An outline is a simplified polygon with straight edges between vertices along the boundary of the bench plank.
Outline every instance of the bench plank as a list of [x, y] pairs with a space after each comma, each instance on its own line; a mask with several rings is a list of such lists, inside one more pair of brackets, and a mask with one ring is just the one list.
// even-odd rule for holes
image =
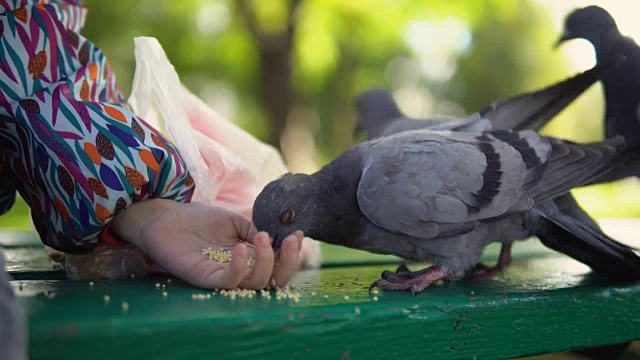
[[[218, 294], [207, 300], [193, 300], [191, 295], [212, 293], [192, 288], [174, 279], [167, 287], [168, 297], [162, 297], [162, 289], [155, 289], [155, 282], [166, 284], [166, 277], [112, 281], [96, 281], [93, 287], [85, 281], [38, 280], [14, 280], [12, 284], [28, 312], [31, 323], [31, 358], [99, 359], [135, 357], [161, 359], [188, 359], [205, 356], [228, 359], [281, 358], [285, 353], [290, 359], [363, 358], [425, 358], [451, 359], [470, 358], [492, 359], [523, 356], [621, 342], [640, 338], [640, 284], [608, 286], [585, 274], [587, 267], [560, 256], [520, 261], [496, 280], [483, 284], [472, 284], [458, 280], [445, 284], [437, 284], [414, 297], [407, 293], [381, 292], [375, 302], [366, 287], [388, 266], [365, 266], [299, 272], [293, 282], [294, 290], [301, 294], [300, 302], [260, 298], [231, 300]], [[124, 300], [131, 306], [126, 313], [121, 306]], [[110, 295], [110, 303], [104, 303], [104, 294]]]
[[[12, 284], [30, 319], [30, 354], [32, 359], [100, 359], [123, 358], [186, 359], [206, 357], [225, 359], [286, 358], [297, 359], [431, 358], [446, 359], [489, 359], [510, 358], [618, 343], [640, 338], [640, 284], [606, 284], [580, 263], [545, 248], [534, 240], [517, 243], [514, 249], [514, 264], [496, 279], [483, 284], [475, 284], [456, 279], [449, 283], [438, 283], [415, 297], [403, 292], [380, 292], [376, 302], [366, 288], [386, 269], [394, 269], [398, 260], [354, 251], [350, 258], [344, 249], [324, 248], [328, 265], [321, 270], [299, 272], [292, 282], [294, 289], [302, 295], [300, 301], [253, 298], [232, 300], [217, 294], [206, 300], [192, 300], [192, 294], [212, 294], [208, 291], [193, 288], [175, 279], [167, 283], [168, 276], [120, 280], [99, 280], [91, 287], [88, 281], [66, 281], [63, 272], [53, 268], [42, 248], [20, 233], [13, 241], [4, 241], [8, 269], [14, 278]], [[491, 246], [482, 259], [488, 263], [495, 262], [499, 247]], [[165, 284], [168, 294], [165, 298], [156, 283]], [[122, 309], [122, 301], [130, 304], [127, 312]], [[104, 295], [110, 295], [110, 301], [105, 304]], [[424, 265], [410, 265], [415, 270]]]

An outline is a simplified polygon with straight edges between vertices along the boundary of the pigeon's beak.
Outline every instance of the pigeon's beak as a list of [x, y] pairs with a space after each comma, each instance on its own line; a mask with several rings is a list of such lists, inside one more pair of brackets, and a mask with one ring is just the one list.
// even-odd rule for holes
[[553, 47], [555, 49], [556, 49], [566, 41], [569, 40], [573, 39], [574, 37], [573, 35], [566, 31], [565, 31], [555, 43]]
[[282, 236], [278, 233], [276, 233], [273, 238], [272, 247], [276, 251], [280, 249], [282, 245], [283, 239], [284, 241], [285, 236]]

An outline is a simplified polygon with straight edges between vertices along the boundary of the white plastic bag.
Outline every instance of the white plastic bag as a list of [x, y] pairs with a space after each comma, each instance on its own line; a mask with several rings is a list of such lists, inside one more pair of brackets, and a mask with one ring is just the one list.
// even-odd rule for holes
[[196, 185], [194, 200], [211, 205], [221, 206], [250, 216], [253, 203], [259, 191], [270, 181], [288, 171], [276, 149], [262, 142], [218, 114], [182, 85], [174, 68], [169, 61], [157, 39], [149, 37], [135, 37], [136, 70], [131, 95], [128, 101], [135, 113], [168, 137], [178, 148], [191, 173]]

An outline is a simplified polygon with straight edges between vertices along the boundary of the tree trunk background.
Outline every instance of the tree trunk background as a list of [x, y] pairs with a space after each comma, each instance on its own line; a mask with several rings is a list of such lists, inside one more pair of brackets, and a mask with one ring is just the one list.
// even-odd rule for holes
[[296, 28], [295, 12], [303, 0], [291, 0], [287, 18], [288, 24], [284, 32], [277, 34], [265, 34], [261, 31], [249, 0], [240, 0], [239, 5], [240, 11], [259, 49], [260, 59], [260, 100], [268, 115], [268, 119], [270, 124], [267, 142], [281, 150], [281, 136], [285, 129], [288, 117], [293, 105], [293, 100], [295, 96], [291, 80], [292, 74], [292, 60], [293, 44]]

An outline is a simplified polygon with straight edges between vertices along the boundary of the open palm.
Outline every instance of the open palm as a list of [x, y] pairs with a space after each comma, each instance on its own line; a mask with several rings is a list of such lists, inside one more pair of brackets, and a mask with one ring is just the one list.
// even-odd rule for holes
[[[133, 241], [140, 249], [163, 268], [174, 275], [196, 286], [207, 288], [234, 288], [261, 289], [270, 285], [283, 286], [288, 282], [300, 265], [300, 250], [303, 234], [299, 231], [287, 238], [278, 253], [274, 253], [269, 236], [265, 232], [258, 233], [250, 220], [243, 215], [220, 208], [197, 203], [175, 204], [140, 227]], [[233, 259], [228, 263], [220, 263], [209, 259], [202, 251], [210, 247], [217, 250], [231, 250]], [[248, 267], [247, 261], [250, 256], [254, 258], [255, 262], [252, 267]]]

